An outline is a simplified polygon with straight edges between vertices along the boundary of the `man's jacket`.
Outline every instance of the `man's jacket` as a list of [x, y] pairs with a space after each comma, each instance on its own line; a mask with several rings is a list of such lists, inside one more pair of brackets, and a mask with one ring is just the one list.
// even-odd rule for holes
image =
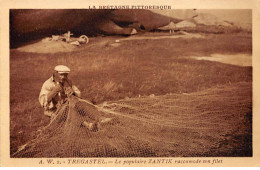
[[[41, 89], [41, 91], [39, 97], [39, 101], [41, 105], [41, 106], [45, 108], [45, 110], [50, 110], [55, 108], [59, 105], [62, 104], [67, 97], [67, 96], [63, 90], [55, 95], [51, 101], [49, 102], [48, 103], [47, 97], [50, 92], [58, 85], [57, 81], [56, 83], [53, 76], [44, 82], [44, 83]], [[74, 85], [71, 85], [71, 87], [74, 93], [77, 97], [80, 97], [81, 93], [78, 88]]]

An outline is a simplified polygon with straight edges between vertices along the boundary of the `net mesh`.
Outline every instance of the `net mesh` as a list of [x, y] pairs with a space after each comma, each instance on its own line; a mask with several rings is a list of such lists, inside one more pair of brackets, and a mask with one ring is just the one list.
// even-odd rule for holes
[[[152, 147], [146, 142], [140, 139], [134, 137], [129, 134], [125, 134], [123, 125], [119, 118], [113, 115], [99, 111], [95, 106], [85, 101], [75, 97], [71, 97], [57, 112], [57, 116], [45, 127], [39, 130], [36, 138], [20, 148], [13, 156], [16, 157], [113, 157], [142, 156], [155, 156]], [[98, 129], [90, 130], [81, 124], [84, 122], [99, 122], [106, 117], [112, 118], [112, 121], [101, 125]]]
[[[182, 95], [174, 94], [155, 97], [145, 97], [106, 102], [100, 105], [96, 106], [85, 100], [72, 96], [57, 111], [57, 116], [45, 127], [40, 129], [34, 139], [19, 148], [17, 152], [11, 155], [11, 157], [116, 157], [180, 157], [187, 156], [191, 157], [200, 156], [243, 156], [251, 154], [251, 124], [252, 100], [250, 96], [251, 88], [244, 84], [240, 84], [244, 90], [232, 86], [224, 90], [220, 88], [211, 89], [196, 93]], [[90, 130], [81, 124], [85, 121], [91, 123], [100, 122], [105, 118], [112, 118], [112, 121], [102, 125], [94, 130]], [[227, 100], [222, 100], [224, 96]]]

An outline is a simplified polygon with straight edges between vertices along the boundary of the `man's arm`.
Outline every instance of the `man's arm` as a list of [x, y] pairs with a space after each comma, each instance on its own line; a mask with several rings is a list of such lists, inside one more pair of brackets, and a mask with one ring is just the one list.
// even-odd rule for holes
[[48, 106], [52, 99], [59, 91], [60, 93], [61, 87], [60, 85], [53, 87], [55, 88], [51, 87], [54, 86], [47, 83], [49, 82], [45, 82], [42, 87], [41, 90], [39, 97], [39, 101], [41, 106], [45, 108], [48, 107]]
[[73, 84], [72, 88], [75, 94], [75, 96], [80, 97], [81, 97], [81, 93], [79, 89], [74, 85]]
[[57, 84], [47, 95], [47, 103], [51, 102], [51, 101], [57, 94], [58, 93], [62, 90], [62, 88], [60, 84]]
[[46, 106], [47, 108], [48, 101], [47, 103], [48, 99], [47, 101], [47, 95], [50, 91], [50, 90], [47, 86], [46, 81], [42, 86], [41, 91], [39, 95], [39, 101], [41, 106], [45, 108]]

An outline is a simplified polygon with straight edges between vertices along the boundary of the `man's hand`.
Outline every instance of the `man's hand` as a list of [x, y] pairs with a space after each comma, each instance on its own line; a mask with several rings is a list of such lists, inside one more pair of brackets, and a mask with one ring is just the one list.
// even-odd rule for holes
[[62, 88], [60, 84], [57, 84], [53, 89], [47, 96], [47, 98], [48, 104], [52, 99], [52, 98], [56, 96], [56, 94], [62, 91]]
[[69, 97], [70, 96], [74, 93], [73, 89], [72, 88], [72, 84], [70, 80], [66, 79], [63, 84], [65, 94]]
[[59, 82], [53, 89], [52, 91], [57, 93], [62, 91], [62, 86]]
[[64, 92], [65, 90], [65, 93], [68, 97], [71, 96], [74, 92], [72, 88], [70, 87], [65, 87]]

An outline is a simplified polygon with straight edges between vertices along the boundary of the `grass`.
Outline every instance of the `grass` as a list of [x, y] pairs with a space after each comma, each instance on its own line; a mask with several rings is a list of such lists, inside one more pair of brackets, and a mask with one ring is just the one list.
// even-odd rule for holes
[[218, 85], [252, 81], [252, 67], [241, 67], [207, 61], [198, 61], [186, 58], [189, 56], [202, 56], [214, 53], [232, 54], [239, 53], [252, 53], [252, 38], [250, 34], [222, 34], [218, 35], [205, 35], [206, 39], [175, 39], [122, 41], [120, 47], [113, 47], [108, 44], [119, 37], [107, 37], [92, 39], [90, 43], [77, 51], [69, 53], [46, 54], [28, 53], [20, 52], [16, 50], [11, 50], [10, 57], [10, 92], [11, 122], [10, 126], [11, 136], [11, 152], [14, 152], [19, 146], [32, 137], [33, 133], [37, 128], [46, 124], [49, 120], [43, 115], [43, 111], [38, 102], [38, 96], [43, 82], [51, 76], [54, 67], [59, 64], [67, 65], [72, 70], [70, 77], [74, 84], [78, 86], [82, 93], [82, 97], [91, 101], [96, 104], [106, 101], [122, 99], [126, 97], [147, 96], [152, 94], [159, 95], [163, 95], [169, 93], [187, 93], [199, 91]]

